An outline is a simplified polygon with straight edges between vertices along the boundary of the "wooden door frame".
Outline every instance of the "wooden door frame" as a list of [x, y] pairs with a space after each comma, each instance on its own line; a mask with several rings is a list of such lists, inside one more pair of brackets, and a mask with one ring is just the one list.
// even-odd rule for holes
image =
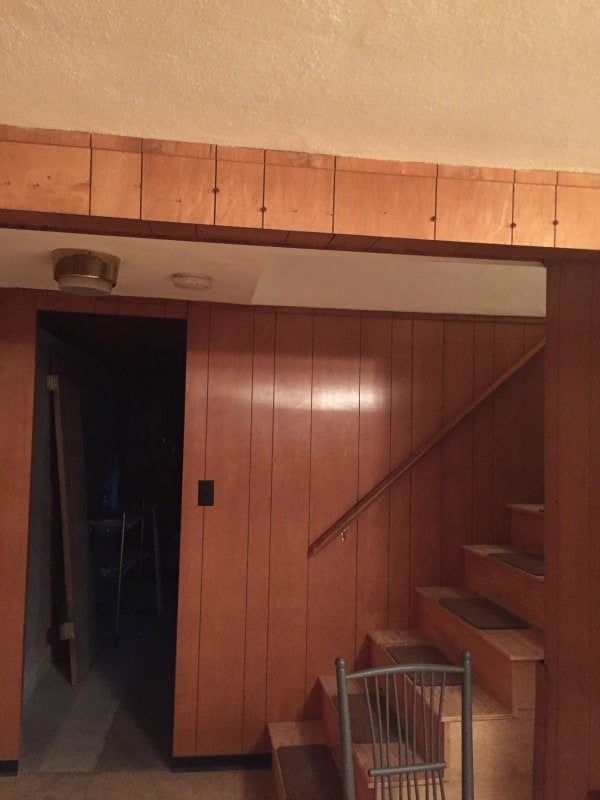
[[[600, 251], [571, 250], [465, 243], [455, 243], [391, 239], [379, 239], [376, 251], [371, 238], [359, 236], [346, 236], [332, 247], [332, 237], [322, 238], [322, 234], [294, 234], [294, 248], [329, 249], [431, 256], [541, 261], [546, 267], [558, 264], [599, 263]], [[29, 305], [25, 302], [23, 309], [29, 311], [28, 321], [34, 320], [33, 330], [27, 330], [28, 341], [35, 340], [35, 323], [37, 310], [59, 310], [90, 313], [131, 314], [134, 307], [140, 316], [168, 316], [187, 319], [187, 304], [168, 301], [113, 297], [103, 302], [103, 311], [96, 311], [96, 305], [87, 298], [72, 298], [53, 292], [40, 292], [32, 291]], [[80, 225], [77, 232], [142, 236], [149, 238], [190, 239], [187, 226], [174, 223], [164, 226], [160, 238], [149, 232], [147, 227], [137, 228], [135, 222], [126, 222], [123, 228], [115, 227], [106, 231], [106, 219], [99, 222], [95, 217], [77, 218]], [[201, 227], [202, 240], [230, 243], [284, 246], [281, 239], [273, 240], [273, 231], [229, 229], [216, 226], [195, 226], [194, 239]], [[29, 212], [0, 212], [0, 226], [73, 232], [72, 223], [65, 215], [44, 214]], [[13, 728], [4, 738], [0, 730], [0, 744], [6, 750], [0, 754], [0, 768], [3, 763], [5, 772], [16, 769], [19, 751], [18, 744], [21, 715], [21, 697], [10, 715]], [[24, 610], [22, 603], [21, 624], [11, 629], [20, 632], [15, 638], [15, 654], [22, 659]], [[29, 507], [21, 509], [21, 518], [28, 520]], [[26, 367], [31, 374], [31, 387], [33, 392], [33, 362]], [[546, 597], [552, 597], [553, 586], [546, 585]], [[26, 561], [21, 558], [21, 571], [25, 569]], [[19, 578], [24, 586], [24, 571]], [[546, 738], [545, 749], [551, 747]], [[14, 675], [14, 664], [10, 674]], [[28, 472], [30, 477], [30, 458]]]

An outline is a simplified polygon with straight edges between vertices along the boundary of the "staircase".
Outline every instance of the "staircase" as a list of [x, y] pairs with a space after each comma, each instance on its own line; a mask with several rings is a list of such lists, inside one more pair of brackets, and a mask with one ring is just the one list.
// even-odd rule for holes
[[[464, 545], [465, 587], [426, 587], [417, 589], [417, 629], [405, 631], [381, 631], [368, 633], [371, 666], [382, 666], [402, 662], [434, 660], [437, 654], [458, 664], [462, 650], [471, 650], [474, 676], [473, 695], [473, 722], [475, 789], [477, 800], [531, 800], [533, 791], [534, 760], [534, 738], [540, 734], [535, 725], [536, 670], [543, 659], [543, 507], [538, 505], [510, 505], [510, 545]], [[336, 682], [334, 674], [320, 677], [318, 683], [321, 700], [321, 719], [314, 721], [270, 723], [269, 727], [278, 800], [341, 800], [342, 794], [336, 766], [340, 764]], [[445, 774], [446, 800], [460, 799], [460, 695], [458, 687], [448, 687], [443, 715], [443, 749], [447, 767]], [[354, 759], [358, 800], [377, 800], [368, 771], [371, 764], [371, 744], [360, 725], [355, 725]], [[456, 612], [496, 617], [497, 630], [476, 627]]]

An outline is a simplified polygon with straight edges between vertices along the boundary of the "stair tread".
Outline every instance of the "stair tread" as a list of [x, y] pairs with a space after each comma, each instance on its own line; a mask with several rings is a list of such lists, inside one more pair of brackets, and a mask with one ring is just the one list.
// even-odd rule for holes
[[[462, 545], [463, 550], [470, 552], [478, 556], [487, 557], [494, 553], [522, 555], [522, 551], [514, 547], [502, 545], [491, 545], [485, 544], [483, 545]], [[493, 563], [498, 565], [500, 569], [516, 570], [525, 575], [526, 579], [530, 579], [535, 582], [543, 583], [544, 576], [535, 575], [525, 570], [505, 562], [499, 560], [493, 559]]]
[[304, 800], [309, 797], [313, 800], [342, 800], [342, 785], [335, 763], [327, 744], [325, 731], [320, 721], [307, 721], [303, 722], [292, 722], [270, 723], [268, 727], [273, 752], [274, 764], [278, 774], [278, 794], [281, 800]]
[[[357, 782], [370, 789], [374, 788], [375, 780], [368, 774], [373, 765], [373, 746], [370, 731], [368, 736], [363, 737], [359, 735], [358, 740], [353, 738], [352, 747]], [[329, 743], [335, 751], [339, 746], [339, 733], [337, 727], [339, 723], [339, 713], [335, 698], [337, 694], [337, 681], [335, 675], [319, 675], [318, 682], [336, 721], [335, 739]], [[389, 746], [389, 750], [392, 761], [399, 757], [398, 746], [396, 742], [397, 728], [392, 731], [392, 741]], [[362, 697], [362, 683], [358, 681], [348, 681], [348, 692], [350, 696], [358, 694]], [[417, 784], [421, 785], [425, 783], [425, 777], [422, 773], [416, 775]], [[419, 761], [423, 758], [416, 749], [415, 758]], [[392, 782], [395, 787], [398, 783], [398, 778], [394, 776]], [[367, 729], [362, 724], [363, 732]]]
[[[412, 630], [404, 631], [378, 631], [370, 632], [369, 636], [389, 657], [389, 664], [395, 663], [392, 657], [388, 652], [389, 647], [401, 646], [432, 645], [432, 642], [418, 631]], [[472, 688], [472, 697], [473, 719], [476, 720], [505, 718], [512, 716], [509, 710], [483, 688], [474, 682]], [[460, 720], [461, 712], [461, 691], [459, 686], [447, 686], [445, 690], [445, 700], [442, 720], [450, 722]]]
[[511, 510], [521, 511], [526, 513], [537, 514], [543, 514], [545, 509], [544, 504], [508, 504], [507, 508]]
[[479, 637], [511, 661], [534, 661], [543, 660], [544, 656], [543, 645], [543, 635], [535, 628], [518, 629], [486, 630], [472, 627], [439, 603], [440, 599], [451, 598], [479, 598], [480, 596], [467, 590], [456, 587], [420, 587], [416, 589], [418, 594], [439, 606], [444, 614], [450, 614], [462, 624], [466, 626]]

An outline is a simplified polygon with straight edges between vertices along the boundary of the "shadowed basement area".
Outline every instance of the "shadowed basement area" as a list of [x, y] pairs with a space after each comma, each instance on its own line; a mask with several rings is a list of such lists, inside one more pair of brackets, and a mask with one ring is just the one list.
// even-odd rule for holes
[[[193, 773], [174, 774], [169, 770], [171, 757], [185, 372], [185, 322], [179, 320], [42, 313], [38, 328], [25, 661], [22, 743], [18, 778], [2, 781], [1, 798], [217, 797], [222, 798], [271, 798], [271, 780], [268, 772]], [[47, 375], [57, 375], [58, 389], [47, 383]], [[80, 614], [87, 596], [89, 615]]]

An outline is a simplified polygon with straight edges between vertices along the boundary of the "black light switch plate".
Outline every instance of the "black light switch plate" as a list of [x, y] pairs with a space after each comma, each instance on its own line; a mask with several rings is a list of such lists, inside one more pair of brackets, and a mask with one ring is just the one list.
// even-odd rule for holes
[[214, 506], [214, 480], [200, 480], [198, 483], [198, 506]]

